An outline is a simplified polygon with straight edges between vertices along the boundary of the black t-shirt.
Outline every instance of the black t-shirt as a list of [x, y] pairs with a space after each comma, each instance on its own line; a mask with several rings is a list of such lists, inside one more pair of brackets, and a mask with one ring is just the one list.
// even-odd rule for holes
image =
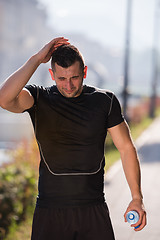
[[46, 88], [33, 85], [27, 85], [26, 87], [34, 98], [34, 106], [27, 110], [31, 117], [41, 157], [39, 172], [39, 194], [37, 200], [37, 206], [64, 205], [73, 205], [104, 201], [103, 185], [104, 169], [104, 144], [107, 133], [107, 129], [119, 124], [124, 120], [121, 111], [120, 105], [115, 95], [111, 92], [102, 90], [87, 86], [83, 86], [83, 91], [78, 97], [70, 98], [64, 97], [58, 90], [56, 86]]

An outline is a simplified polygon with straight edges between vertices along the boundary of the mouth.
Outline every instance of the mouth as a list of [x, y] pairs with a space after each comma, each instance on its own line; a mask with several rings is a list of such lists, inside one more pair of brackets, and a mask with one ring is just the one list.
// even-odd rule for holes
[[62, 88], [60, 92], [61, 92], [61, 94], [67, 97], [75, 97], [80, 94], [81, 90], [80, 92], [80, 89], [78, 90], [75, 88], [68, 90], [66, 88]]
[[74, 92], [74, 88], [73, 90], [68, 90], [64, 89], [64, 91], [68, 94], [72, 94]]

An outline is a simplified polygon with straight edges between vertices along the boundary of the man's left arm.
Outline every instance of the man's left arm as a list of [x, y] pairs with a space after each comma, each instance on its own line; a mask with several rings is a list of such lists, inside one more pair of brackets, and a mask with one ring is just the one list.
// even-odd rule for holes
[[124, 215], [126, 222], [126, 215], [130, 210], [134, 210], [138, 212], [140, 217], [139, 222], [138, 220], [137, 224], [133, 225], [133, 227], [140, 225], [135, 231], [139, 231], [139, 230], [143, 229], [146, 224], [146, 213], [144, 209], [142, 192], [141, 189], [141, 177], [140, 166], [138, 157], [136, 149], [134, 145], [131, 137], [129, 128], [126, 122], [123, 122], [118, 125], [108, 129], [108, 131], [110, 134], [115, 145], [120, 153], [121, 158], [124, 171], [128, 184], [129, 185], [132, 197], [132, 200], [129, 205]]

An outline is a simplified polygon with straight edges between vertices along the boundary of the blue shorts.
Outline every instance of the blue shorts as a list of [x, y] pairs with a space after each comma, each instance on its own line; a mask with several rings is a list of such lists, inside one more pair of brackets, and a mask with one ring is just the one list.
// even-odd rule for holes
[[36, 207], [33, 219], [32, 231], [32, 235], [31, 240], [91, 240], [115, 240], [112, 226], [107, 205], [104, 202], [103, 204], [99, 204], [87, 206], [64, 207], [48, 208], [44, 208]]

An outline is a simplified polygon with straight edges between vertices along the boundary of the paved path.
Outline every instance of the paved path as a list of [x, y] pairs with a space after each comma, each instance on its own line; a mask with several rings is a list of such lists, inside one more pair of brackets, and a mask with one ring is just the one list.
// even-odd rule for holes
[[131, 199], [130, 192], [123, 173], [120, 161], [115, 164], [108, 172], [105, 177], [105, 188], [106, 200], [108, 204], [113, 225], [116, 237], [116, 240], [160, 240], [160, 118], [157, 118], [152, 124], [141, 136], [137, 141], [136, 144], [141, 163], [142, 181], [142, 188], [144, 197], [144, 201], [147, 213], [148, 224], [143, 230], [139, 232], [135, 232], [129, 225], [129, 224], [124, 222], [123, 215]]

